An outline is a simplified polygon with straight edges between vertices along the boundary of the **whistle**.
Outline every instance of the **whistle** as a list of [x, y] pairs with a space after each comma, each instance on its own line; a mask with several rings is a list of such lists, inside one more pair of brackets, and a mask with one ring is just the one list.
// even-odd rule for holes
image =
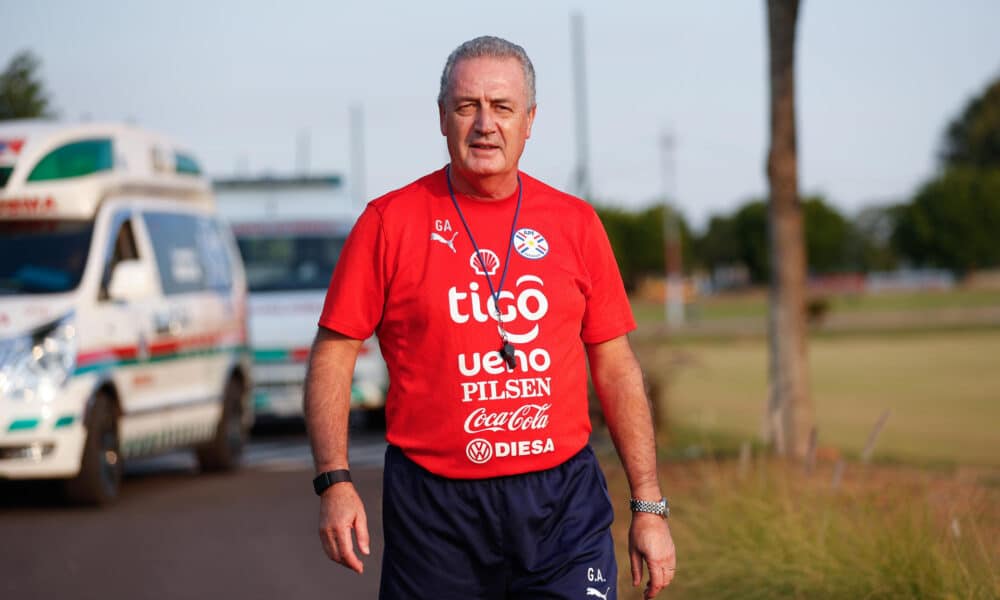
[[514, 369], [516, 365], [515, 350], [514, 346], [508, 342], [504, 342], [499, 352], [510, 370]]

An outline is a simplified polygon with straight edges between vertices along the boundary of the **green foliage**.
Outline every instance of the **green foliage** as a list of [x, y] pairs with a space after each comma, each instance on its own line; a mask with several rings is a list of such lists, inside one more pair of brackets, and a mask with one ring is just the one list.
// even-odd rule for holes
[[760, 200], [753, 200], [746, 203], [730, 216], [712, 216], [705, 234], [700, 239], [696, 247], [699, 253], [698, 257], [701, 263], [710, 270], [718, 267], [740, 263], [746, 266], [750, 273], [751, 279], [758, 282], [767, 280], [769, 260], [767, 225], [768, 219], [767, 203]]
[[967, 168], [955, 168], [924, 185], [910, 204], [900, 209], [893, 240], [898, 251], [916, 264], [946, 268], [961, 273], [980, 268], [1000, 266], [1000, 179], [1000, 169], [989, 171]]
[[743, 262], [743, 252], [736, 235], [736, 227], [733, 217], [713, 215], [710, 219], [705, 233], [695, 240], [695, 250], [698, 262], [703, 266], [709, 268]]
[[892, 243], [892, 237], [902, 206], [871, 206], [860, 211], [850, 224], [845, 251], [845, 261], [849, 268], [856, 269], [865, 272], [894, 270], [898, 265], [898, 258]]
[[805, 228], [805, 239], [809, 270], [816, 273], [829, 273], [850, 270], [847, 260], [848, 243], [851, 233], [850, 223], [838, 212], [819, 197], [804, 198], [802, 205]]
[[946, 131], [941, 158], [946, 167], [971, 167], [987, 169], [1000, 169], [1000, 76], [986, 87], [986, 91], [969, 102], [962, 114], [952, 121]]
[[[644, 276], [664, 274], [665, 267], [664, 256], [663, 205], [655, 205], [639, 212], [628, 211], [620, 208], [600, 207], [596, 209], [606, 229], [627, 289], [633, 290]], [[682, 216], [678, 216], [682, 255], [685, 265], [689, 265], [691, 258], [691, 233]]]
[[[762, 200], [753, 200], [744, 204], [729, 217], [713, 216], [704, 235], [700, 238], [696, 247], [699, 260], [709, 269], [735, 263], [745, 264], [754, 282], [768, 282], [770, 261], [768, 231], [768, 204]], [[812, 273], [826, 273], [840, 271], [851, 268], [849, 246], [852, 239], [852, 225], [820, 196], [802, 198], [802, 206], [808, 266]]]
[[941, 159], [945, 168], [943, 173], [924, 185], [909, 204], [896, 209], [896, 226], [892, 236], [892, 243], [898, 253], [917, 265], [941, 267], [960, 273], [1000, 265], [1000, 245], [997, 241], [1000, 230], [1000, 76], [990, 83], [981, 95], [971, 100], [960, 115], [950, 123], [945, 133]]
[[13, 119], [47, 117], [51, 116], [48, 95], [38, 75], [40, 61], [31, 51], [23, 51], [14, 56], [0, 75], [0, 121]]

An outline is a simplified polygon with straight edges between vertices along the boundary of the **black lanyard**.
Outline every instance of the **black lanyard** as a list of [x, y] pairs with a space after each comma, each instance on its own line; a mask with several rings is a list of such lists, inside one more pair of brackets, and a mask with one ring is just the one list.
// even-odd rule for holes
[[454, 193], [450, 177], [450, 164], [445, 169], [448, 189], [451, 200], [473, 246], [487, 282], [494, 301], [494, 306], [503, 344], [500, 350], [501, 355], [510, 369], [515, 368], [515, 358], [514, 347], [509, 341], [503, 325], [500, 308], [500, 300], [499, 295], [503, 290], [509, 264], [519, 212], [521, 206], [523, 187], [519, 173], [517, 174], [518, 190], [517, 201], [508, 242], [508, 246], [498, 287], [494, 289], [485, 260], [476, 242], [469, 226], [460, 208]]

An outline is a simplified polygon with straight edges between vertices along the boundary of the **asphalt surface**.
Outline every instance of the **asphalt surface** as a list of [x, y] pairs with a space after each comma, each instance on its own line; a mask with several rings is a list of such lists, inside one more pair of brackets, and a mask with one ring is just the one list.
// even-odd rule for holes
[[229, 475], [200, 475], [189, 453], [178, 453], [128, 464], [121, 499], [111, 507], [100, 509], [70, 507], [55, 499], [53, 485], [0, 482], [0, 598], [21, 600], [59, 598], [143, 599], [236, 598], [241, 600], [272, 599], [360, 599], [377, 597], [381, 548], [381, 460], [384, 444], [378, 436], [356, 437], [352, 449], [352, 476], [367, 507], [373, 546], [362, 576], [329, 561], [323, 553], [317, 535], [318, 500], [311, 490], [312, 471], [304, 434], [281, 432], [253, 440], [248, 450], [244, 469]]

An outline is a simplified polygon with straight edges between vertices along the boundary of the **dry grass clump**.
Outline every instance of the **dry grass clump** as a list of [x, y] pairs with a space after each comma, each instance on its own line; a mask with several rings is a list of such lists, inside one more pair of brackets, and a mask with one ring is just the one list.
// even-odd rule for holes
[[[764, 457], [745, 461], [705, 459], [667, 465], [661, 477], [673, 507], [671, 527], [679, 555], [677, 575], [664, 597], [709, 599], [1000, 598], [1000, 490], [977, 479], [905, 467], [851, 465], [835, 477], [835, 465], [825, 463], [808, 475], [800, 468]], [[615, 524], [620, 566], [620, 599], [641, 597], [630, 585], [626, 550], [628, 511], [623, 502]], [[619, 470], [609, 470], [612, 498], [628, 498], [627, 485]]]

